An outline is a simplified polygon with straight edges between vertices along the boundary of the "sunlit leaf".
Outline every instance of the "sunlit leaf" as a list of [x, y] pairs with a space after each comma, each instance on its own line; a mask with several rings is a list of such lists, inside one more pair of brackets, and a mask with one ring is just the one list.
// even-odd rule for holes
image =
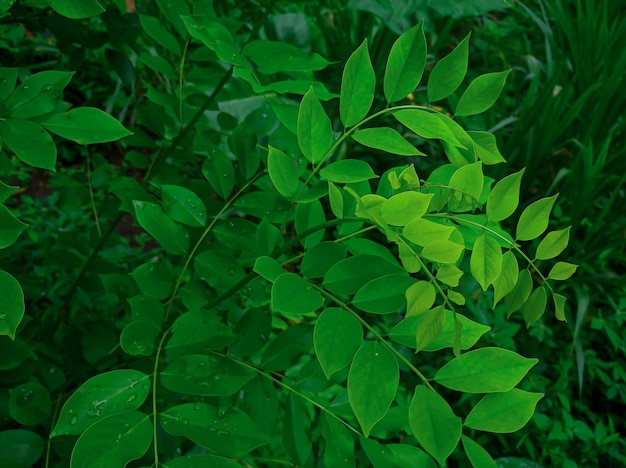
[[390, 225], [399, 226], [404, 226], [417, 219], [422, 217], [428, 210], [434, 194], [427, 194], [411, 191], [395, 194], [383, 204], [380, 212], [382, 219]]
[[504, 220], [513, 214], [517, 207], [519, 202], [519, 198], [521, 181], [525, 168], [520, 171], [510, 175], [497, 182], [491, 191], [487, 200], [486, 209], [487, 218], [492, 222]]
[[526, 323], [527, 327], [529, 326], [543, 316], [547, 303], [547, 294], [544, 287], [542, 286], [536, 288], [522, 307], [521, 311]]
[[516, 240], [531, 240], [536, 238], [542, 234], [546, 229], [548, 225], [550, 213], [558, 195], [558, 193], [550, 197], [541, 199], [533, 203], [526, 207], [520, 216], [517, 226], [516, 235]]
[[473, 468], [496, 468], [496, 463], [485, 449], [479, 444], [465, 435], [461, 435], [461, 440], [466, 454]]
[[424, 69], [426, 61], [426, 40], [424, 35], [423, 21], [418, 24], [401, 35], [394, 43], [389, 54], [385, 71], [383, 88], [385, 96], [388, 102], [393, 102], [398, 101], [406, 97], [409, 93], [413, 92], [420, 82]]
[[571, 227], [565, 229], [548, 233], [542, 240], [537, 247], [536, 256], [537, 259], [544, 260], [553, 258], [559, 255], [567, 247], [569, 240], [569, 235]]
[[571, 264], [566, 262], [557, 262], [550, 271], [548, 277], [555, 280], [565, 280], [569, 278], [577, 271], [578, 265]]

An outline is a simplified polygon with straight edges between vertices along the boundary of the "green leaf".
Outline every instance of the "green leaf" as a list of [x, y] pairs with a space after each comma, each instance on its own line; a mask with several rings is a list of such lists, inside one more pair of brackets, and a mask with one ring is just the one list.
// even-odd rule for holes
[[268, 161], [267, 165], [270, 178], [274, 186], [281, 195], [290, 200], [298, 189], [299, 184], [298, 171], [293, 160], [283, 152], [269, 145]]
[[470, 136], [457, 122], [443, 114], [442, 113], [433, 114], [446, 125], [451, 131], [461, 144], [462, 145], [454, 145], [445, 140], [442, 140], [442, 145], [449, 161], [454, 165], [458, 167], [478, 161], [474, 142]]
[[437, 272], [436, 277], [437, 279], [447, 285], [452, 287], [456, 287], [459, 285], [460, 279], [463, 275], [463, 271], [457, 267], [453, 265], [441, 265]]
[[378, 128], [367, 128], [352, 134], [352, 138], [359, 143], [365, 146], [387, 152], [387, 153], [405, 156], [425, 156], [425, 153], [418, 150], [411, 144], [402, 137], [402, 135], [392, 128], [384, 127]]
[[501, 272], [503, 256], [501, 248], [497, 241], [493, 237], [483, 234], [476, 239], [470, 259], [470, 271], [476, 280], [484, 291], [497, 279]]
[[547, 294], [544, 287], [542, 286], [536, 288], [524, 304], [521, 311], [526, 323], [527, 327], [539, 319], [544, 314], [547, 303]]
[[257, 447], [268, 443], [270, 439], [248, 415], [236, 408], [220, 408], [204, 403], [197, 402], [183, 404], [171, 407], [161, 414], [161, 423], [167, 434], [184, 436], [196, 444], [214, 451], [221, 455], [228, 457], [240, 457]]
[[566, 297], [559, 294], [554, 293], [552, 294], [555, 307], [555, 315], [558, 320], [562, 321], [566, 321], [565, 310]]
[[303, 400], [298, 396], [292, 393], [289, 397], [284, 407], [284, 415], [282, 419], [282, 444], [289, 457], [296, 462], [297, 466], [303, 466], [307, 464], [307, 460], [313, 459], [312, 449], [309, 434], [311, 430], [311, 419], [308, 410]]
[[442, 333], [446, 319], [446, 312], [442, 305], [420, 314], [421, 319], [416, 330], [416, 352], [418, 352], [425, 348], [430, 344]]
[[28, 345], [23, 340], [10, 338], [9, 336], [4, 335], [0, 337], [0, 371], [15, 369], [23, 364], [30, 358], [35, 358], [35, 355]]
[[172, 333], [165, 349], [168, 358], [176, 358], [183, 357], [190, 354], [198, 354], [223, 348], [233, 341], [233, 335], [228, 326], [222, 323], [219, 317], [213, 312], [208, 312], [202, 309], [198, 309], [188, 311], [182, 314], [177, 318], [172, 327]]
[[544, 260], [554, 258], [564, 251], [568, 244], [569, 240], [569, 235], [571, 227], [565, 229], [548, 233], [542, 240], [537, 247], [536, 256], [537, 259]]
[[316, 355], [326, 378], [330, 379], [333, 374], [348, 365], [361, 345], [363, 337], [363, 331], [359, 322], [353, 315], [342, 309], [336, 308], [328, 308], [322, 312], [316, 322], [313, 336]]
[[227, 199], [233, 190], [235, 183], [235, 174], [232, 162], [224, 152], [210, 141], [203, 132], [198, 132], [194, 144], [196, 152], [201, 148], [201, 152], [207, 156], [202, 165], [202, 172], [204, 176], [209, 182], [217, 194], [224, 199]]
[[20, 235], [28, 226], [27, 224], [23, 223], [14, 216], [4, 205], [0, 205], [0, 249], [4, 249], [14, 244]]
[[499, 97], [504, 86], [507, 77], [511, 70], [507, 70], [501, 72], [484, 74], [479, 76], [473, 80], [461, 96], [457, 105], [455, 114], [458, 116], [467, 116], [481, 113], [493, 106]]
[[350, 159], [346, 159], [344, 160], [336, 161], [321, 169], [320, 173], [321, 177], [331, 182], [340, 183], [355, 183], [378, 177], [373, 171], [369, 164], [362, 160]]
[[[312, 202], [306, 203], [299, 203], [296, 205], [295, 216], [295, 221], [296, 233], [300, 234], [315, 227], [323, 226], [326, 221], [324, 209], [319, 200], [313, 200]], [[321, 228], [306, 237], [299, 242], [307, 249], [321, 242], [322, 238], [324, 237], [325, 229]]]
[[388, 445], [384, 445], [371, 438], [359, 437], [359, 440], [364, 452], [371, 463], [369, 466], [384, 468], [402, 468], [400, 462], [393, 451], [389, 447]]
[[405, 293], [409, 287], [415, 283], [415, 280], [405, 274], [392, 274], [375, 279], [367, 283], [361, 288], [357, 292], [352, 301], [354, 306], [366, 312], [378, 314], [386, 314], [396, 312], [406, 304]]
[[42, 72], [36, 73], [25, 79], [23, 83], [14, 90], [4, 103], [8, 116], [14, 119], [27, 119], [46, 114], [55, 110], [61, 101], [63, 89], [67, 86], [75, 72], [65, 72], [48, 70]]
[[550, 271], [548, 278], [555, 280], [566, 280], [572, 276], [576, 271], [579, 265], [572, 264], [565, 262], [557, 262]]
[[538, 359], [525, 358], [512, 351], [500, 348], [486, 347], [467, 352], [461, 356], [452, 360], [445, 365], [436, 373], [434, 380], [438, 383], [453, 390], [469, 393], [485, 393], [504, 392], [508, 391], [518, 384], [521, 380], [538, 361]]
[[309, 278], [322, 278], [332, 266], [345, 258], [347, 251], [347, 247], [343, 244], [332, 242], [322, 242], [315, 245], [310, 249], [306, 251], [301, 263], [300, 270], [303, 275]]
[[447, 142], [454, 146], [464, 147], [464, 146], [455, 135], [448, 125], [446, 125], [445, 120], [451, 120], [445, 116], [432, 112], [421, 109], [404, 109], [393, 113], [393, 116], [402, 124], [410, 130], [417, 134], [418, 137], [426, 139], [439, 139]]
[[133, 133], [127, 130], [120, 122], [110, 115], [103, 111], [95, 108], [85, 107], [81, 107], [63, 113], [57, 114], [40, 122], [43, 127], [53, 133], [64, 138], [74, 141], [80, 144], [89, 144], [110, 142], [118, 140]]
[[291, 366], [304, 354], [310, 355], [313, 339], [313, 327], [306, 323], [301, 323], [290, 327], [280, 333], [277, 338], [271, 341], [264, 353], [261, 361], [262, 367], [266, 370], [273, 370], [278, 371], [287, 369]]
[[219, 22], [210, 20], [208, 16], [200, 14], [181, 17], [188, 32], [191, 37], [202, 42], [208, 48], [214, 51], [220, 60], [227, 63], [244, 67], [247, 65], [238, 48], [235, 44], [231, 34], [227, 28]]
[[134, 200], [133, 204], [135, 211], [137, 222], [169, 253], [175, 255], [185, 255], [189, 247], [189, 235], [183, 227], [175, 223], [170, 217], [166, 215], [160, 205], [154, 203]]
[[421, 445], [441, 466], [445, 466], [445, 461], [457, 446], [461, 435], [461, 419], [455, 415], [446, 401], [433, 390], [423, 385], [418, 385], [410, 404], [409, 411], [409, 424], [413, 434]]
[[326, 467], [355, 467], [355, 458], [354, 441], [351, 433], [341, 422], [325, 413], [323, 416], [323, 432], [326, 442], [324, 453], [324, 462]]
[[37, 381], [31, 381], [20, 385], [10, 390], [9, 395], [9, 409], [11, 417], [20, 424], [27, 426], [31, 426], [46, 422], [51, 417], [52, 404], [49, 391]]
[[348, 377], [348, 399], [365, 436], [369, 437], [372, 427], [386, 415], [395, 396], [399, 381], [399, 370], [397, 361], [390, 351], [380, 343], [368, 341], [363, 343], [357, 352], [353, 360]]
[[369, 56], [367, 38], [350, 57], [345, 66], [342, 77], [340, 97], [340, 118], [345, 127], [351, 127], [361, 121], [367, 114], [373, 102], [376, 80], [375, 74]]
[[167, 215], [174, 220], [193, 227], [204, 227], [207, 219], [207, 212], [203, 201], [195, 193], [188, 189], [177, 185], [161, 185], [163, 196], [163, 206]]
[[161, 331], [154, 323], [139, 321], [134, 321], [127, 324], [122, 331], [120, 338], [120, 345], [123, 351], [133, 356], [143, 355], [150, 356], [156, 348], [156, 340]]
[[271, 307], [272, 311], [280, 313], [291, 319], [301, 319], [303, 315], [310, 314], [323, 305], [323, 298], [319, 291], [297, 274], [291, 273], [282, 273], [274, 282], [271, 292]]
[[340, 261], [330, 267], [324, 277], [323, 286], [331, 292], [338, 294], [354, 294], [367, 283], [375, 279], [391, 274], [403, 274], [404, 270], [399, 265], [394, 264], [379, 256], [367, 254], [359, 254]]
[[281, 235], [280, 230], [269, 221], [267, 217], [264, 217], [261, 222], [257, 225], [256, 238], [257, 253], [268, 255], [272, 253]]
[[507, 162], [498, 149], [495, 135], [489, 132], [479, 131], [468, 131], [467, 133], [473, 141], [477, 156], [486, 165], [492, 165]]
[[22, 429], [10, 429], [0, 432], [0, 458], [7, 467], [23, 468], [35, 466], [43, 453], [45, 444], [42, 438], [36, 433]]
[[456, 91], [466, 74], [468, 64], [469, 48], [469, 41], [470, 35], [468, 34], [457, 46], [454, 50], [436, 64], [431, 72], [428, 82], [427, 93], [429, 102], [433, 102], [441, 100], [449, 96]]
[[449, 240], [450, 237], [455, 230], [453, 226], [431, 221], [423, 218], [416, 218], [405, 226], [402, 231], [403, 236], [412, 242], [420, 246], [424, 246], [435, 240]]
[[251, 370], [237, 364], [227, 358], [211, 355], [187, 354], [171, 362], [160, 372], [161, 382], [164, 387], [174, 392], [193, 395], [212, 396], [225, 396], [232, 395], [239, 391], [256, 374]]
[[507, 251], [502, 257], [502, 264], [500, 273], [497, 278], [493, 281], [494, 293], [494, 302], [493, 306], [494, 308], [499, 301], [513, 290], [518, 281], [519, 269], [517, 259], [512, 251]]
[[331, 63], [316, 53], [312, 54], [307, 53], [301, 48], [284, 42], [280, 42], [265, 40], [254, 40], [247, 44], [243, 50], [243, 54], [255, 64], [259, 73], [268, 74], [298, 72], [309, 72], [321, 70]]
[[448, 202], [451, 210], [459, 212], [466, 211], [470, 211], [477, 206], [479, 198], [482, 192], [484, 183], [484, 178], [482, 170], [482, 161], [477, 162], [464, 165], [456, 170], [452, 176], [448, 184], [453, 190], [451, 198]]
[[479, 444], [465, 435], [461, 435], [461, 440], [466, 454], [473, 468], [498, 468], [495, 462], [486, 450]]
[[486, 210], [487, 217], [489, 221], [494, 222], [504, 220], [513, 214], [518, 206], [520, 193], [521, 179], [524, 173], [525, 169], [510, 175], [497, 182], [491, 191], [487, 199]]
[[179, 457], [169, 461], [163, 465], [169, 468], [204, 468], [208, 467], [215, 468], [241, 468], [241, 465], [235, 461], [231, 459], [215, 455], [187, 455], [185, 456]]
[[149, 37], [162, 47], [168, 51], [179, 57], [181, 56], [181, 50], [178, 41], [163, 25], [162, 21], [155, 17], [146, 15], [138, 14], [142, 30], [149, 36]]
[[63, 16], [74, 19], [88, 18], [99, 14], [105, 11], [102, 5], [96, 0], [46, 0], [47, 3], [58, 13]]
[[149, 418], [146, 414], [134, 411], [127, 411], [98, 420], [81, 435], [73, 449], [69, 468], [75, 468], [89, 466], [125, 466], [131, 461], [141, 458], [147, 451], [152, 441], [152, 425]]
[[52, 432], [51, 437], [62, 435], [77, 435], [82, 433], [91, 425], [105, 417], [137, 409], [145, 402], [150, 388], [150, 377], [139, 371], [128, 369], [120, 369], [99, 374], [83, 383], [69, 398], [63, 406], [56, 424]]
[[152, 262], [141, 265], [129, 274], [133, 277], [142, 293], [154, 299], [164, 299], [168, 298], [172, 291], [173, 287], [173, 276], [171, 267], [162, 260], [157, 262]]
[[406, 317], [419, 315], [428, 310], [433, 306], [436, 296], [436, 292], [434, 287], [430, 281], [419, 281], [408, 288], [405, 293], [407, 305]]
[[537, 403], [544, 395], [540, 393], [531, 393], [515, 388], [503, 393], [496, 393], [487, 395], [480, 400], [467, 417], [464, 423], [465, 426], [473, 429], [497, 433], [511, 433], [520, 429], [529, 421], [533, 414]]
[[548, 225], [550, 213], [558, 195], [558, 193], [550, 197], [541, 199], [533, 203], [526, 207], [520, 216], [517, 226], [516, 233], [516, 239], [524, 241], [534, 239], [541, 235], [546, 229]]
[[0, 335], [7, 335], [14, 340], [17, 328], [22, 320], [25, 310], [24, 294], [20, 285], [14, 277], [5, 271], [0, 270], [0, 295], [3, 299], [0, 305]]
[[448, 264], [452, 264], [458, 261], [465, 249], [464, 246], [452, 241], [444, 240], [436, 240], [427, 244], [423, 249], [421, 255], [428, 260], [439, 263]]
[[507, 317], [516, 311], [519, 310], [531, 294], [533, 284], [532, 277], [528, 269], [520, 271], [517, 278], [517, 282], [510, 294], [505, 297], [505, 304], [507, 312]]
[[328, 184], [328, 193], [331, 210], [337, 219], [341, 219], [344, 215], [344, 201], [342, 193], [340, 189], [336, 187], [333, 183], [329, 181]]
[[427, 194], [411, 191], [399, 193], [386, 200], [382, 206], [380, 214], [383, 220], [387, 223], [394, 226], [404, 226], [415, 220], [420, 218], [425, 215], [428, 211], [433, 194]]
[[402, 34], [394, 43], [389, 54], [385, 71], [384, 80], [384, 94], [388, 103], [399, 101], [415, 90], [420, 82], [426, 63], [426, 54], [427, 50], [426, 41], [423, 29], [423, 20], [420, 23]]
[[[18, 68], [0, 68], [0, 101], [5, 100], [15, 89], [17, 81], [18, 72]], [[2, 11], [3, 6], [0, 6], [0, 11]]]
[[306, 159], [315, 164], [322, 161], [331, 147], [333, 141], [331, 122], [311, 87], [303, 98], [299, 108], [297, 124], [297, 137], [299, 147]]
[[254, 271], [267, 280], [273, 283], [277, 278], [285, 272], [280, 263], [273, 258], [265, 256], [261, 256], [256, 258], [253, 270]]
[[11, 119], [0, 122], [0, 136], [7, 147], [20, 159], [31, 166], [45, 169], [55, 172], [55, 167], [57, 155], [57, 149], [51, 137], [39, 124], [25, 120], [14, 120]]

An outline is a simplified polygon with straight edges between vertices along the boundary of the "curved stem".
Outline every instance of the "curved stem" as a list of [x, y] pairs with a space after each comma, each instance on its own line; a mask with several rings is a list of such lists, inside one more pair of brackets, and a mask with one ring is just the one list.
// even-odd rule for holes
[[152, 394], [153, 431], [153, 442], [154, 464], [155, 468], [158, 468], [159, 464], [158, 445], [158, 440], [157, 436], [158, 424], [157, 401], [156, 395], [157, 391], [157, 383], [158, 367], [160, 358], [160, 354], [164, 344], [166, 337], [171, 329], [171, 327], [163, 332], [156, 351], [156, 356], [154, 362], [153, 371]]

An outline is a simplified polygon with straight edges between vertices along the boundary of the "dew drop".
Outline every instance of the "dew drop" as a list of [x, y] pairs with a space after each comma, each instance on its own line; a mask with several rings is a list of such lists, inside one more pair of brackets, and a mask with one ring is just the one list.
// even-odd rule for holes
[[222, 419], [226, 414], [228, 410], [228, 408], [222, 407], [218, 409], [217, 415], [219, 419]]
[[183, 418], [182, 423], [183, 425], [187, 425], [189, 422], [190, 421], [186, 418]]
[[197, 363], [197, 367], [200, 368], [202, 368], [206, 366], [206, 362], [205, 361], [201, 361]]
[[197, 402], [194, 406], [194, 410], [196, 411], [200, 411], [202, 409], [202, 405], [198, 403]]
[[229, 436], [230, 434], [230, 432], [225, 430], [220, 430], [218, 431], [217, 432], [217, 436]]
[[131, 403], [132, 402], [137, 398], [137, 394], [135, 393], [131, 393], [126, 400], [127, 403]]
[[5, 313], [0, 313], [0, 320], [5, 320], [7, 318], [7, 314]]
[[78, 417], [75, 415], [69, 420], [69, 424], [71, 425], [75, 425], [78, 421]]

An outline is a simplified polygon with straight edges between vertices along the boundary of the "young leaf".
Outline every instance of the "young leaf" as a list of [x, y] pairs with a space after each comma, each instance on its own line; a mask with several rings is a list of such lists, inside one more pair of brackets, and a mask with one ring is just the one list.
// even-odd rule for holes
[[323, 160], [332, 144], [332, 130], [331, 123], [323, 108], [311, 87], [304, 96], [300, 105], [297, 123], [297, 134], [298, 144], [305, 158], [315, 164]]
[[500, 348], [486, 347], [467, 352], [460, 357], [452, 360], [445, 365], [436, 373], [434, 380], [438, 383], [453, 390], [469, 393], [485, 393], [504, 392], [508, 391], [518, 384], [521, 380], [538, 361], [538, 359], [525, 358], [514, 352]]
[[450, 128], [444, 121], [444, 119], [452, 120], [444, 116], [421, 109], [404, 109], [393, 113], [393, 116], [402, 124], [421, 138], [430, 139], [439, 139], [447, 142], [454, 146], [464, 147], [464, 146]]
[[316, 322], [313, 336], [316, 355], [326, 378], [330, 379], [333, 374], [349, 364], [362, 343], [363, 331], [361, 325], [354, 316], [342, 309], [336, 308], [328, 308], [322, 312]]
[[176, 221], [194, 227], [202, 227], [206, 224], [207, 216], [206, 208], [203, 201], [193, 192], [187, 188], [176, 185], [162, 185], [161, 187], [163, 194], [163, 206], [167, 215]]
[[470, 260], [470, 271], [481, 287], [484, 291], [497, 279], [501, 272], [503, 256], [501, 248], [497, 241], [493, 237], [482, 234], [476, 240], [474, 244]]
[[383, 90], [388, 103], [399, 101], [415, 90], [420, 82], [425, 67], [427, 50], [425, 37], [423, 29], [423, 20], [420, 23], [404, 33], [397, 39], [393, 45], [388, 58], [384, 76], [384, 83]]
[[411, 191], [397, 193], [384, 202], [380, 211], [380, 215], [385, 222], [394, 226], [404, 226], [415, 220], [420, 218], [426, 214], [434, 194], [427, 194]]
[[75, 468], [87, 466], [125, 466], [131, 461], [141, 458], [147, 451], [152, 441], [152, 426], [149, 416], [143, 413], [135, 411], [127, 411], [98, 420], [81, 435], [73, 449], [69, 468]]
[[171, 435], [180, 435], [203, 447], [210, 449], [221, 455], [228, 457], [241, 457], [253, 449], [267, 443], [270, 439], [247, 414], [236, 408], [220, 408], [205, 403], [197, 402], [172, 406], [161, 414], [161, 423], [164, 430]]
[[165, 214], [163, 210], [158, 204], [134, 200], [133, 204], [135, 211], [137, 222], [169, 253], [176, 255], [184, 255], [189, 247], [189, 235], [183, 227], [173, 221], [170, 217]]
[[150, 389], [150, 376], [138, 371], [129, 369], [120, 369], [99, 374], [83, 383], [69, 398], [62, 407], [58, 420], [52, 432], [51, 437], [62, 435], [79, 435], [95, 422], [108, 416], [137, 409], [144, 403]]
[[26, 120], [18, 120], [11, 119], [0, 121], [0, 136], [5, 146], [9, 149], [20, 159], [31, 166], [46, 169], [56, 173], [55, 169], [57, 154], [57, 149], [50, 135], [37, 123]]
[[461, 435], [461, 440], [466, 454], [473, 468], [498, 468], [495, 462], [486, 450], [479, 444], [465, 435]]
[[272, 311], [278, 312], [289, 318], [296, 319], [301, 318], [303, 314], [309, 314], [317, 310], [323, 303], [323, 299], [319, 291], [298, 275], [293, 273], [282, 273], [274, 282], [271, 292], [271, 307]]
[[468, 34], [457, 46], [454, 50], [436, 64], [430, 75], [427, 88], [427, 93], [429, 102], [433, 102], [441, 100], [449, 96], [456, 91], [466, 74], [468, 64], [469, 48], [469, 41], [470, 35]]
[[13, 341], [15, 338], [15, 333], [17, 328], [22, 320], [25, 310], [24, 294], [20, 285], [14, 277], [5, 271], [0, 270], [0, 297], [4, 298], [0, 307], [0, 335], [8, 335]]
[[559, 280], [565, 280], [569, 278], [577, 271], [578, 265], [572, 264], [565, 262], [557, 262], [553, 267], [550, 272], [548, 276], [550, 279]]
[[482, 192], [484, 183], [484, 177], [482, 169], [482, 162], [480, 161], [474, 163], [463, 165], [456, 170], [449, 181], [449, 186], [454, 189], [451, 200], [448, 202], [451, 210], [460, 212], [463, 211], [468, 211], [475, 207]]
[[352, 301], [354, 306], [366, 312], [378, 314], [386, 314], [396, 312], [406, 304], [405, 292], [411, 285], [415, 283], [415, 280], [405, 274], [392, 274], [375, 279], [367, 283], [361, 288], [357, 292]]
[[270, 178], [274, 186], [281, 195], [290, 200], [298, 189], [299, 184], [298, 177], [298, 171], [291, 157], [270, 145], [269, 149], [267, 166]]
[[435, 240], [449, 240], [450, 237], [455, 230], [453, 226], [435, 222], [422, 218], [417, 218], [407, 224], [402, 231], [403, 236], [412, 242], [420, 246], [424, 246]]
[[555, 306], [555, 315], [558, 320], [563, 321], [567, 321], [565, 315], [565, 307], [566, 297], [559, 294], [553, 293], [553, 299]]
[[361, 121], [367, 114], [373, 102], [376, 80], [374, 71], [371, 63], [367, 46], [367, 38], [350, 57], [345, 66], [342, 77], [340, 99], [340, 118], [345, 127], [351, 127]]
[[559, 255], [567, 247], [569, 240], [569, 234], [571, 227], [565, 229], [548, 233], [542, 240], [537, 247], [536, 256], [537, 259], [544, 260], [553, 258]]
[[120, 122], [110, 115], [103, 111], [95, 108], [85, 107], [81, 107], [62, 113], [53, 115], [40, 123], [44, 128], [57, 135], [76, 142], [80, 144], [89, 144], [109, 142], [118, 140], [134, 133], [127, 130]]
[[465, 426], [473, 429], [497, 433], [509, 433], [514, 432], [520, 429], [529, 421], [533, 414], [537, 403], [544, 395], [540, 393], [531, 393], [515, 388], [503, 393], [495, 393], [487, 395], [480, 400], [467, 417], [464, 423]]
[[490, 193], [487, 200], [486, 209], [487, 219], [492, 222], [502, 221], [512, 215], [518, 206], [521, 181], [525, 168], [520, 171], [504, 178], [495, 184]]
[[355, 159], [346, 159], [331, 163], [320, 171], [320, 176], [328, 181], [338, 183], [355, 183], [378, 177], [373, 171], [369, 164], [364, 161]]
[[427, 244], [423, 249], [421, 255], [428, 260], [439, 263], [448, 264], [453, 264], [457, 262], [465, 249], [464, 246], [452, 241], [444, 240], [436, 240]]
[[460, 279], [463, 275], [463, 271], [457, 267], [453, 265], [441, 265], [437, 272], [436, 278], [440, 281], [447, 285], [452, 287], [456, 287], [459, 285]]
[[407, 289], [405, 293], [407, 305], [407, 310], [406, 315], [407, 317], [419, 315], [427, 311], [433, 306], [436, 296], [436, 292], [434, 287], [430, 281], [419, 281]]
[[404, 156], [425, 156], [425, 153], [418, 150], [411, 144], [407, 141], [394, 129], [386, 127], [368, 128], [358, 131], [352, 135], [353, 139], [362, 145], [389, 153]]
[[434, 341], [442, 332], [446, 318], [446, 312], [442, 305], [431, 310], [424, 312], [420, 315], [422, 318], [416, 330], [416, 352], [418, 352], [426, 347]]
[[528, 269], [525, 269], [519, 272], [515, 286], [511, 292], [505, 298], [505, 304], [507, 312], [507, 317], [521, 308], [531, 294], [533, 284], [532, 277]]
[[539, 319], [544, 314], [547, 303], [547, 294], [544, 287], [542, 286], [536, 288], [524, 304], [521, 311], [526, 323], [527, 327]]
[[499, 301], [513, 290], [518, 281], [519, 269], [517, 260], [513, 252], [509, 251], [502, 256], [502, 262], [501, 271], [497, 278], [493, 281], [494, 293], [494, 302], [493, 306], [494, 308]]
[[348, 396], [350, 404], [365, 435], [368, 438], [372, 427], [386, 415], [395, 396], [399, 381], [399, 371], [398, 364], [395, 358], [388, 349], [378, 342], [367, 341], [363, 343], [357, 352], [353, 360], [348, 377]]
[[550, 213], [558, 195], [558, 193], [550, 197], [541, 199], [533, 203], [526, 207], [520, 216], [517, 227], [516, 234], [516, 239], [522, 241], [535, 239], [545, 231], [548, 225]]
[[455, 114], [458, 116], [467, 116], [481, 113], [489, 109], [498, 99], [510, 70], [507, 70], [502, 72], [490, 73], [479, 76], [473, 80], [461, 96], [457, 105]]
[[423, 385], [418, 385], [410, 404], [409, 411], [409, 424], [413, 434], [421, 445], [441, 466], [445, 466], [445, 461], [454, 450], [460, 439], [462, 426], [460, 418], [455, 415], [447, 402], [433, 390]]

